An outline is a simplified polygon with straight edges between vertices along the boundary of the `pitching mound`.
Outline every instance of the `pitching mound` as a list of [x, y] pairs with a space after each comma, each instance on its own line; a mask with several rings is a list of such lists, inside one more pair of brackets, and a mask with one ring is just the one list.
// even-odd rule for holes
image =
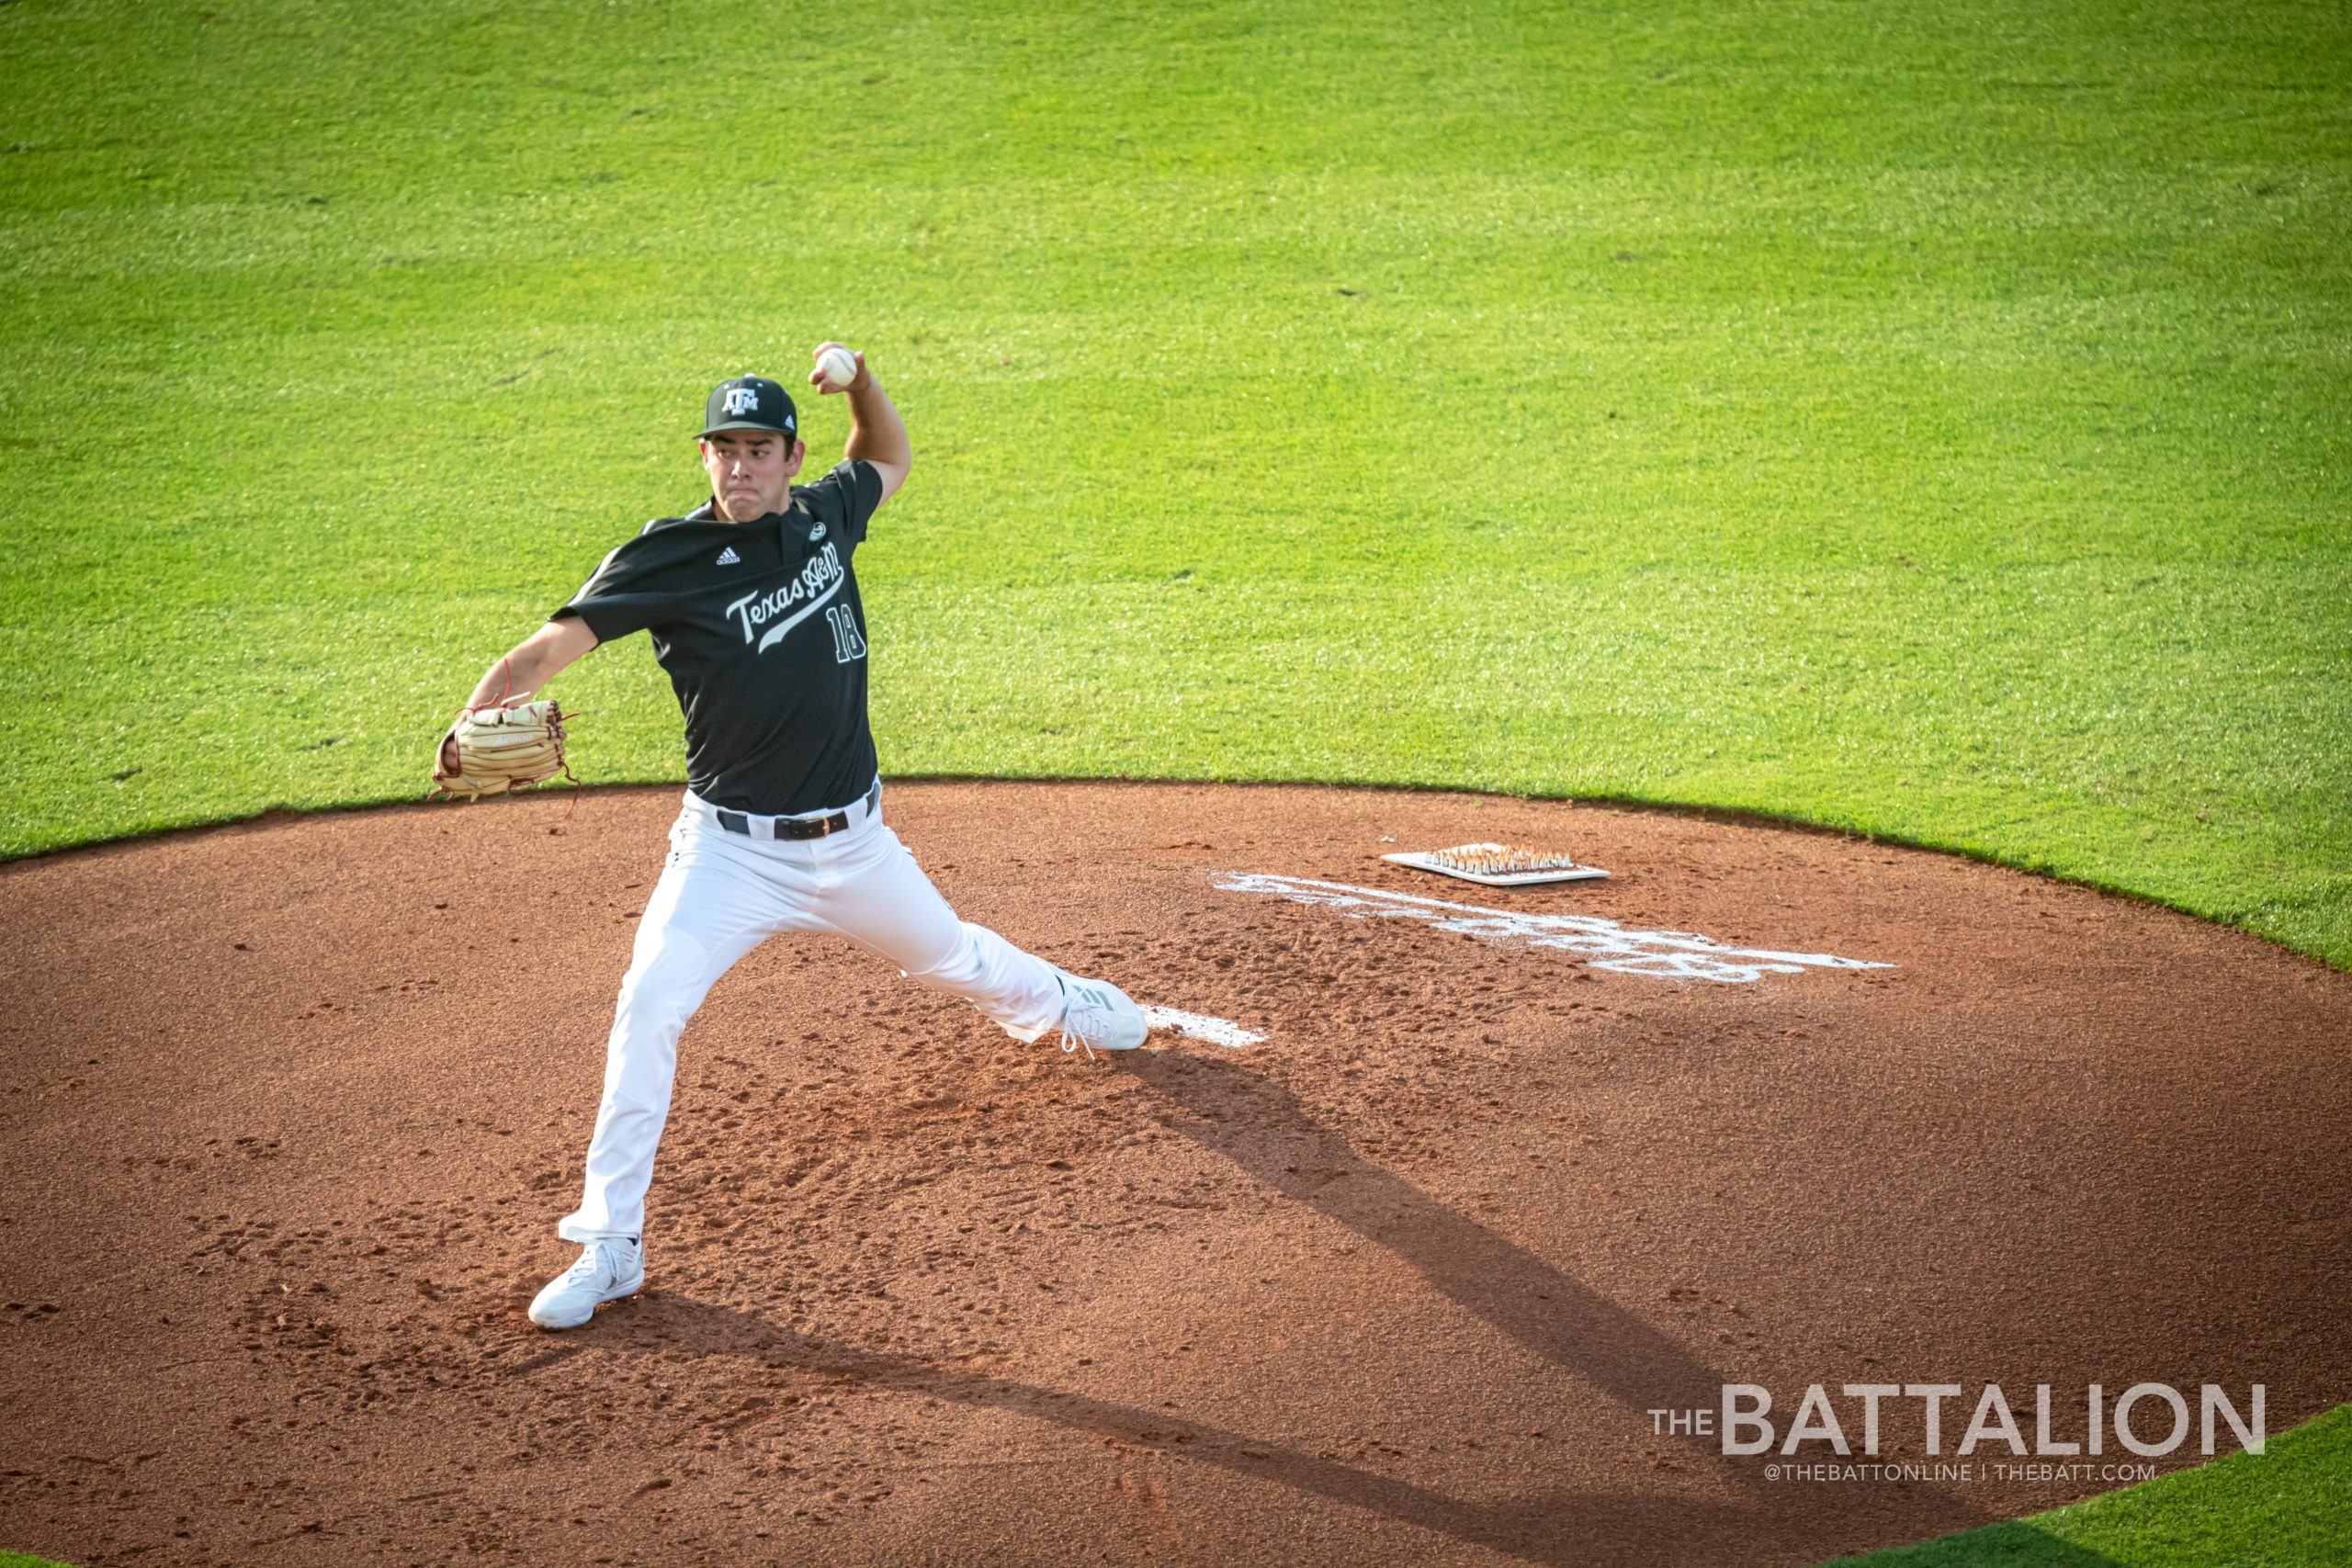
[[[271, 822], [52, 858], [0, 871], [6, 974], [0, 1543], [91, 1563], [972, 1562], [1801, 1562], [2023, 1513], [2118, 1483], [2074, 1479], [1789, 1481], [1648, 1414], [1717, 1405], [1726, 1382], [1770, 1388], [1782, 1430], [1806, 1384], [1948, 1382], [1947, 1457], [1983, 1384], [2004, 1384], [2030, 1440], [2036, 1384], [2058, 1390], [2057, 1431], [2079, 1438], [2086, 1385], [2265, 1386], [2273, 1434], [2345, 1398], [2352, 1375], [2340, 1291], [2352, 1207], [2352, 982], [2253, 940], [2141, 905], [1965, 862], [1823, 835], [1544, 803], [1311, 789], [913, 784], [890, 789], [885, 812], [965, 916], [1188, 1018], [1143, 1054], [1095, 1061], [1020, 1043], [842, 942], [778, 938], [722, 980], [688, 1031], [648, 1228], [649, 1291], [564, 1337], [533, 1330], [524, 1305], [574, 1253], [551, 1230], [575, 1200], [615, 990], [676, 807], [673, 790], [548, 798]], [[1506, 890], [1443, 879], [1379, 857], [1474, 840], [1567, 851], [1612, 878]], [[1919, 1461], [1918, 1404], [1889, 1408], [1883, 1456]]]

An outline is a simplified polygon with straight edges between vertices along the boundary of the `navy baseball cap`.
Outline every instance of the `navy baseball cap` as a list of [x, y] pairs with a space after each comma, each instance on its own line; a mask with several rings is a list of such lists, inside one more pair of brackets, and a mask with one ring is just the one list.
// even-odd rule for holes
[[700, 435], [705, 438], [720, 432], [741, 430], [765, 430], [797, 439], [796, 404], [781, 385], [762, 377], [744, 375], [724, 381], [712, 390], [707, 402], [706, 422]]

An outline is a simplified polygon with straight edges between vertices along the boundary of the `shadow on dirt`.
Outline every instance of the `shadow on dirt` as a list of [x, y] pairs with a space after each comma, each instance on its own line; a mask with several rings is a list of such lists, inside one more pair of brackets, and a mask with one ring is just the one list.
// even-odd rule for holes
[[[533, 1367], [586, 1353], [721, 1356], [1032, 1417], [1099, 1440], [1168, 1452], [1249, 1478], [1307, 1493], [1526, 1562], [1564, 1565], [1614, 1563], [1675, 1541], [1736, 1542], [1739, 1561], [1804, 1562], [1816, 1554], [1826, 1521], [1863, 1498], [1767, 1483], [1758, 1465], [1715, 1456], [1714, 1478], [1730, 1500], [1641, 1493], [1545, 1492], [1499, 1504], [1458, 1499], [1416, 1483], [1164, 1410], [1148, 1410], [908, 1357], [812, 1340], [750, 1313], [664, 1292], [600, 1322], [592, 1337], [532, 1358]], [[1287, 1198], [1317, 1211], [1405, 1261], [1458, 1306], [1636, 1412], [1670, 1404], [1712, 1404], [1724, 1380], [1681, 1345], [1511, 1242], [1446, 1207], [1397, 1174], [1363, 1159], [1340, 1134], [1314, 1120], [1289, 1090], [1228, 1058], [1174, 1054], [1122, 1062], [1180, 1111], [1176, 1129]], [[1947, 1494], [1908, 1485], [1871, 1498], [1914, 1540], [1986, 1524], [1989, 1517]], [[2098, 1568], [2109, 1561], [2018, 1526], [2046, 1568]]]

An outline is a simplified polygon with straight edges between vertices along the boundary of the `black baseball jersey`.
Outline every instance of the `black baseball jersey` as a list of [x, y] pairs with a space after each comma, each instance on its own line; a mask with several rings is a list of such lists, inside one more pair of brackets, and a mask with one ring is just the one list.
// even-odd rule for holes
[[882, 497], [881, 477], [870, 464], [846, 459], [811, 486], [793, 486], [788, 509], [743, 525], [718, 519], [708, 502], [684, 516], [656, 519], [606, 557], [592, 578], [555, 615], [577, 615], [602, 643], [647, 629], [684, 714], [688, 782], [695, 794], [716, 806], [764, 815], [799, 814], [854, 803], [865, 794], [878, 769], [867, 713], [867, 648], [851, 558]]

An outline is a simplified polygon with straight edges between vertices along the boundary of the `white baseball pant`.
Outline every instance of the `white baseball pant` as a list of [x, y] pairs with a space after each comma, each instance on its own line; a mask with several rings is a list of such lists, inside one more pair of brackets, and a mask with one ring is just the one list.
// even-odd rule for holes
[[656, 1150], [671, 1102], [679, 1035], [717, 979], [767, 936], [787, 931], [835, 932], [876, 952], [926, 986], [963, 996], [1017, 1040], [1035, 1041], [1060, 1021], [1061, 991], [1051, 966], [984, 927], [960, 920], [880, 815], [878, 803], [851, 806], [849, 829], [815, 840], [763, 839], [724, 830], [714, 808], [689, 791], [671, 832], [672, 854], [643, 912], [609, 1036], [603, 1095], [588, 1153], [582, 1205], [558, 1224], [559, 1235], [574, 1242], [641, 1235]]

